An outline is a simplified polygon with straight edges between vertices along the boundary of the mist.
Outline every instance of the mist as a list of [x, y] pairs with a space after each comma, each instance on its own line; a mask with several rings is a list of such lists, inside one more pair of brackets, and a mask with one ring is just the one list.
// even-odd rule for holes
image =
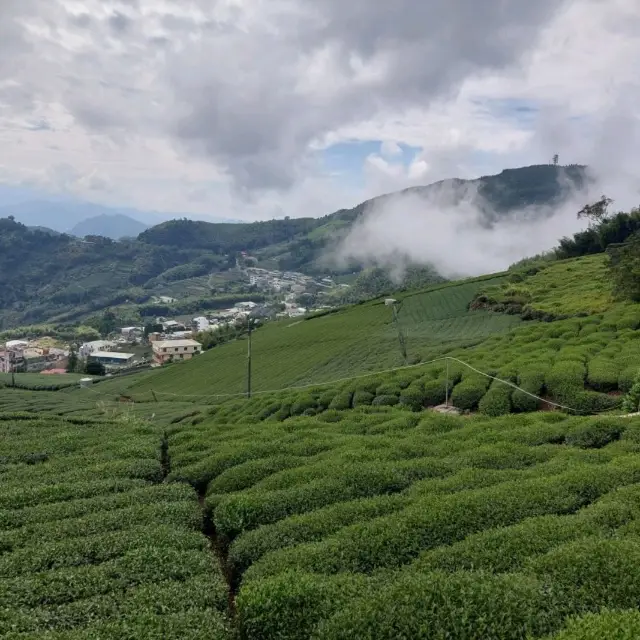
[[386, 267], [397, 281], [408, 264], [433, 265], [442, 276], [449, 278], [472, 276], [504, 270], [522, 258], [532, 256], [557, 246], [559, 239], [586, 228], [585, 220], [577, 220], [577, 212], [588, 202], [598, 198], [600, 185], [596, 183], [587, 190], [571, 193], [559, 206], [531, 207], [499, 216], [493, 215], [475, 187], [467, 187], [461, 194], [459, 182], [446, 182], [434, 195], [426, 196], [410, 193], [394, 195], [374, 204], [354, 225], [348, 234], [330, 255], [335, 264], [343, 266], [354, 260], [366, 266]]

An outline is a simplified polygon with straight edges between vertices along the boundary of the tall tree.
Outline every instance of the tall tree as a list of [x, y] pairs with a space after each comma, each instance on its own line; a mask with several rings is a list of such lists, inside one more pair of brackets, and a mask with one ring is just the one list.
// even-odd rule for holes
[[614, 201], [603, 194], [600, 199], [593, 203], [585, 205], [577, 214], [578, 219], [587, 218], [591, 224], [599, 224], [608, 218], [608, 208]]
[[66, 368], [67, 373], [72, 373], [76, 371], [78, 366], [78, 357], [75, 345], [71, 345], [70, 351]]

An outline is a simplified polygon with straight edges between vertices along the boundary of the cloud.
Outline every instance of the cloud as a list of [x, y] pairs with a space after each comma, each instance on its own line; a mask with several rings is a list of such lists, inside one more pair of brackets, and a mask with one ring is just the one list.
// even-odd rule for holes
[[[547, 162], [556, 151], [567, 161], [590, 161], [614, 153], [614, 139], [628, 151], [605, 164], [610, 173], [633, 175], [637, 156], [626, 132], [634, 127], [634, 107], [639, 97], [635, 60], [640, 56], [638, 0], [539, 0], [487, 0], [479, 13], [476, 0], [400, 0], [394, 3], [327, 0], [215, 0], [1, 0], [0, 9], [0, 138], [6, 168], [19, 182], [27, 172], [51, 176], [56, 165], [71, 165], [79, 175], [89, 175], [94, 168], [104, 179], [99, 198], [139, 205], [148, 200], [158, 206], [231, 217], [264, 218], [273, 215], [321, 215], [383, 192], [453, 176], [472, 177], [515, 165]], [[382, 148], [349, 176], [327, 177], [319, 158], [326, 144], [348, 141], [382, 141]], [[48, 122], [52, 130], [27, 131], [23, 123]], [[417, 148], [415, 157], [406, 159], [406, 148]], [[85, 183], [76, 180], [74, 188], [85, 189]]]
[[366, 215], [359, 219], [344, 239], [327, 259], [341, 266], [355, 260], [363, 264], [387, 267], [398, 279], [409, 264], [434, 265], [439, 273], [448, 278], [470, 276], [501, 271], [520, 259], [551, 249], [560, 237], [574, 233], [585, 226], [584, 221], [577, 220], [576, 214], [589, 196], [586, 192], [573, 194], [558, 207], [528, 207], [492, 222], [488, 221], [486, 210], [488, 206], [478, 192], [478, 183], [457, 184], [448, 180], [426, 197], [414, 193], [398, 194], [374, 202]]

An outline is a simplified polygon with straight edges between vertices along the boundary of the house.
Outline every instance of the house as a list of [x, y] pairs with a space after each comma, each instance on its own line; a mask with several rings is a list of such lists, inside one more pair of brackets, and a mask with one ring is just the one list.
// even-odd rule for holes
[[202, 345], [197, 341], [189, 339], [181, 340], [168, 340], [158, 341], [153, 343], [153, 354], [154, 362], [160, 364], [175, 361], [187, 360], [200, 353], [202, 349]]
[[144, 331], [142, 327], [133, 326], [131, 327], [125, 327], [121, 329], [121, 334], [125, 339], [130, 340], [137, 339], [141, 337]]
[[183, 331], [187, 328], [181, 323], [174, 320], [168, 320], [162, 323], [163, 331], [168, 332]]
[[123, 367], [132, 364], [135, 354], [118, 352], [94, 351], [89, 356], [89, 360], [92, 361], [98, 362], [106, 366], [115, 367]]
[[239, 302], [235, 305], [238, 309], [243, 310], [251, 310], [257, 306], [257, 303], [256, 303], [252, 301], [248, 301], [244, 302]]
[[116, 343], [112, 341], [98, 340], [82, 344], [79, 350], [79, 355], [84, 358], [88, 357], [92, 353], [98, 351], [105, 351], [115, 347]]

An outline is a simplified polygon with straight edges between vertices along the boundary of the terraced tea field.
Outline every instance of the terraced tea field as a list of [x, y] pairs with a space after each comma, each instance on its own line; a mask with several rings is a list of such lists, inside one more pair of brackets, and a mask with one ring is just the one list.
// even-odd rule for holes
[[640, 590], [636, 577], [640, 566], [640, 419], [582, 418], [553, 413], [512, 416], [496, 419], [414, 414], [380, 406], [275, 422], [228, 425], [222, 418], [192, 426], [178, 425], [169, 428], [170, 481], [190, 483], [203, 497], [207, 516], [225, 558], [226, 571], [235, 594], [239, 637], [254, 639], [405, 638], [499, 639], [540, 638], [559, 631], [559, 638], [578, 638], [579, 629], [605, 630], [619, 627], [640, 634], [640, 617], [631, 613], [593, 615], [575, 623], [572, 617], [608, 608], [621, 611], [637, 607]]
[[201, 511], [195, 492], [186, 485], [163, 482], [169, 468], [161, 432], [153, 425], [135, 421], [90, 421], [86, 419], [35, 418], [25, 414], [1, 414], [0, 425], [0, 637], [9, 639], [152, 638], [228, 638], [226, 583], [201, 530]]

